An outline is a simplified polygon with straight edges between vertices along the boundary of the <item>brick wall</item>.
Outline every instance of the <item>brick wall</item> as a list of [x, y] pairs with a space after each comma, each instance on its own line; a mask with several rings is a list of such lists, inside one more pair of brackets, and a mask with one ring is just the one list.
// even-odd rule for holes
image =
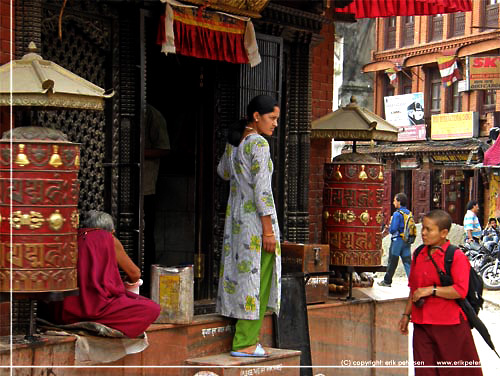
[[[315, 120], [327, 114], [332, 111], [333, 91], [333, 73], [334, 53], [335, 31], [333, 24], [325, 24], [320, 34], [324, 38], [322, 42], [313, 48], [312, 53], [313, 64], [312, 65], [312, 119]], [[331, 139], [321, 140], [312, 139], [311, 143], [310, 164], [309, 203], [310, 226], [309, 239], [310, 243], [316, 243], [321, 242], [322, 218], [323, 166], [323, 164], [331, 160]], [[332, 18], [331, 14], [325, 16]], [[332, 12], [330, 8], [327, 12]]]
[[[14, 51], [11, 52], [10, 42], [14, 37], [14, 30], [12, 30], [10, 25], [11, 19], [10, 15], [11, 11], [11, 7], [14, 7], [14, 0], [0, 0], [0, 66], [10, 61]], [[0, 336], [10, 335], [10, 306], [9, 302], [0, 303]], [[0, 107], [0, 134], [9, 129], [10, 119], [10, 107]]]

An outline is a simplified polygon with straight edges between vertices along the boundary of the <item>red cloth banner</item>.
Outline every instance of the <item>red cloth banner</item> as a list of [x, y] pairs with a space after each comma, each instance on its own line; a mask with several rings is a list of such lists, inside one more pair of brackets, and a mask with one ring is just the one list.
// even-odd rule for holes
[[472, 9], [472, 2], [469, 0], [369, 0], [354, 0], [351, 4], [343, 8], [335, 8], [338, 13], [353, 13], [357, 19], [362, 18], [369, 18], [399, 16], [430, 15], [471, 11]]
[[164, 16], [161, 19], [157, 37], [157, 44], [164, 44], [168, 39], [165, 22], [173, 23], [173, 39], [175, 50], [167, 51], [193, 57], [244, 64], [250, 62], [245, 41], [245, 34], [247, 30], [247, 21], [220, 13], [207, 10], [201, 7], [171, 6], [171, 16]]

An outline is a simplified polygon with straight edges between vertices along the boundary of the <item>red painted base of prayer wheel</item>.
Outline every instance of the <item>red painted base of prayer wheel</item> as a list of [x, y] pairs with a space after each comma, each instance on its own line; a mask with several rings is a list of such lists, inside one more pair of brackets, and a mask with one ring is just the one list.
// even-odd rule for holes
[[382, 208], [384, 193], [384, 185], [383, 166], [370, 156], [353, 153], [338, 155], [332, 162], [324, 165], [323, 224], [325, 239], [330, 246], [331, 255], [330, 260], [331, 265], [344, 266], [381, 266], [382, 249], [381, 242], [381, 228], [383, 219]]
[[7, 140], [0, 140], [0, 292], [29, 293], [55, 291], [68, 291], [77, 289], [77, 275], [76, 271], [77, 253], [76, 237], [78, 225], [78, 211], [79, 183], [77, 178], [79, 167], [79, 145], [63, 141], [22, 140], [16, 139], [11, 143]]

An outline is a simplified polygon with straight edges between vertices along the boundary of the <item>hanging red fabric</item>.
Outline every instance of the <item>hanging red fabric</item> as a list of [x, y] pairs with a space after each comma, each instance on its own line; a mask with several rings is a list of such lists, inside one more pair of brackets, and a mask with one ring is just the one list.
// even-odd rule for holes
[[[175, 52], [187, 56], [223, 61], [234, 63], [245, 64], [249, 62], [248, 54], [245, 47], [244, 38], [247, 22], [218, 13], [205, 10], [204, 7], [197, 8], [193, 7], [179, 8], [173, 7], [173, 28], [175, 36]], [[158, 43], [163, 43], [166, 38], [164, 30], [165, 17], [160, 21], [160, 27], [157, 38]]]
[[472, 9], [472, 2], [469, 0], [372, 0], [368, 1], [364, 0], [354, 0], [351, 4], [343, 8], [335, 8], [338, 13], [353, 13], [357, 19], [362, 18], [371, 18], [382, 17], [401, 16], [430, 15], [471, 11]]

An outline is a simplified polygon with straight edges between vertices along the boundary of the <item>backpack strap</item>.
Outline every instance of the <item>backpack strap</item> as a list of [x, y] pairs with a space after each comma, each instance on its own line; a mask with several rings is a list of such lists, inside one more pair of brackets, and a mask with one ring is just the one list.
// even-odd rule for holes
[[419, 254], [425, 246], [423, 243], [422, 245], [421, 245], [415, 249], [414, 253], [413, 254], [413, 263], [416, 263], [416, 259]]
[[445, 263], [444, 261], [445, 273], [450, 276], [451, 276], [451, 266], [454, 258], [454, 254], [458, 247], [455, 246], [450, 243], [445, 253]]

